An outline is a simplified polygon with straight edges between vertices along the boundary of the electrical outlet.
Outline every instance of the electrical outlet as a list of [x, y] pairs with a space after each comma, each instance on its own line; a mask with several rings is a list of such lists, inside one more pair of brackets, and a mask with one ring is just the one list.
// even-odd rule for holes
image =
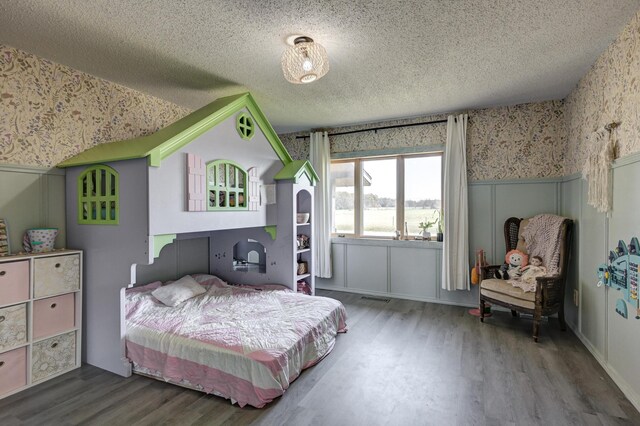
[[574, 304], [575, 306], [579, 306], [579, 293], [578, 289], [574, 289], [573, 294], [573, 298]]

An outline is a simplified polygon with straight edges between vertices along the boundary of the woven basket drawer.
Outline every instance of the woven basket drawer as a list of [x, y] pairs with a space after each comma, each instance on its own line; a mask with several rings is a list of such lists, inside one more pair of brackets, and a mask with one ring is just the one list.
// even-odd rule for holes
[[34, 296], [35, 298], [59, 294], [73, 291], [79, 289], [80, 281], [80, 258], [78, 254], [72, 255], [49, 257], [35, 259], [34, 264]]
[[29, 261], [24, 261], [0, 263], [0, 305], [6, 305], [28, 300], [29, 298]]
[[27, 312], [26, 303], [22, 304], [1, 308], [0, 309], [0, 353], [11, 348], [27, 343]]
[[45, 379], [62, 371], [75, 367], [76, 363], [76, 332], [74, 331], [44, 340], [33, 344], [32, 355], [32, 381], [34, 382]]
[[3, 353], [0, 353], [0, 395], [2, 395], [22, 387], [26, 385], [27, 381], [26, 361], [27, 347], [23, 347]]
[[33, 302], [33, 338], [37, 339], [73, 329], [75, 324], [75, 292], [63, 295], [37, 300]]

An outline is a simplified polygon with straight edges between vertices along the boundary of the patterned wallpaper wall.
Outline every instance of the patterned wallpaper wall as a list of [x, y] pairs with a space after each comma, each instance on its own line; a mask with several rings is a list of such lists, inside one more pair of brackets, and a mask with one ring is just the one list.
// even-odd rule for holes
[[640, 152], [640, 11], [634, 17], [617, 38], [598, 59], [567, 98], [566, 109], [568, 133], [567, 152], [565, 156], [565, 175], [580, 172], [585, 160], [587, 148], [587, 136], [597, 129], [612, 121], [621, 121], [621, 126], [612, 133], [618, 142], [619, 156]]
[[50, 167], [75, 154], [97, 144], [130, 138], [154, 132], [188, 114], [190, 110], [165, 101], [122, 86], [43, 59], [11, 47], [0, 45], [0, 163]]
[[[566, 141], [564, 106], [562, 101], [548, 101], [546, 102], [525, 104], [467, 111], [470, 117], [467, 135], [467, 152], [468, 174], [470, 180], [517, 179], [552, 177], [562, 176], [564, 149]], [[427, 147], [435, 145], [444, 145], [446, 141], [446, 123], [433, 125], [409, 127], [337, 136], [330, 138], [331, 153], [351, 152], [386, 149], [400, 147]], [[294, 133], [280, 136], [292, 156], [297, 159], [308, 158], [309, 152], [309, 139], [295, 139], [299, 135], [308, 135], [308, 133]], [[437, 115], [410, 119], [368, 124], [363, 126], [347, 127], [327, 130], [338, 132], [381, 126], [445, 119], [447, 115]]]

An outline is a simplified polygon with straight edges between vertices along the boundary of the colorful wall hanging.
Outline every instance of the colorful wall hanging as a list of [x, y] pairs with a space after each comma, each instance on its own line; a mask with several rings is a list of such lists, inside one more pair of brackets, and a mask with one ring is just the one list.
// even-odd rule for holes
[[627, 303], [630, 305], [631, 309], [636, 311], [635, 319], [640, 319], [640, 307], [638, 297], [638, 266], [640, 263], [640, 244], [637, 237], [633, 237], [628, 246], [621, 239], [618, 243], [617, 247], [609, 252], [609, 264], [601, 264], [598, 269], [599, 286], [604, 285], [614, 288], [622, 293], [622, 297], [616, 301], [616, 312], [627, 319]]

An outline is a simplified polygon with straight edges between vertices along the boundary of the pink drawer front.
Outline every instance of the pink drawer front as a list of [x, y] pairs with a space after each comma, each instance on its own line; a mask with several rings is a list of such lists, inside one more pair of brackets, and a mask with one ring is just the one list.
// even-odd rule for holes
[[36, 339], [56, 334], [74, 328], [75, 322], [75, 294], [71, 293], [63, 295], [34, 301], [33, 306], [33, 338]]
[[10, 392], [26, 385], [26, 347], [22, 347], [17, 349], [2, 353], [0, 353], [0, 395]]
[[0, 263], [0, 305], [5, 305], [17, 302], [25, 301], [29, 299], [29, 260], [24, 261]]

